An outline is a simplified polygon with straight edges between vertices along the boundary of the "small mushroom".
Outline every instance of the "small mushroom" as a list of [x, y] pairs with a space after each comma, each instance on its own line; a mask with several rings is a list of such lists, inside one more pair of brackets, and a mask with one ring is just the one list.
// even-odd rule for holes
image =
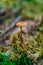
[[22, 47], [23, 40], [22, 35], [22, 27], [26, 26], [26, 22], [23, 22], [21, 21], [17, 23], [16, 26], [19, 26], [21, 30], [21, 42], [20, 46]]

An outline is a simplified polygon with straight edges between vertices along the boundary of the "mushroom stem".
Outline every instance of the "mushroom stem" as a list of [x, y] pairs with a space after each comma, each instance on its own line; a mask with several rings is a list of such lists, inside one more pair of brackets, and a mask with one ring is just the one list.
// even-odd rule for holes
[[23, 40], [22, 35], [22, 26], [20, 27], [21, 29], [21, 42], [20, 46], [22, 47]]

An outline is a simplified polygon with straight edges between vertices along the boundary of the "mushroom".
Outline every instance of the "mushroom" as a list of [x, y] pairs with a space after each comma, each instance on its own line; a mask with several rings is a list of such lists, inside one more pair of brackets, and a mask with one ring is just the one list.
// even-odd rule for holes
[[20, 46], [22, 47], [23, 40], [22, 35], [22, 27], [26, 26], [26, 22], [23, 22], [21, 21], [17, 23], [16, 26], [19, 26], [21, 30], [21, 42]]

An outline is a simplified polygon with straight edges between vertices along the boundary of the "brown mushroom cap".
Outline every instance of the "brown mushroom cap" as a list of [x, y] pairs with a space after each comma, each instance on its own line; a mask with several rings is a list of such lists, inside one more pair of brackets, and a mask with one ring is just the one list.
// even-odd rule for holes
[[26, 22], [21, 22], [23, 21], [19, 22], [15, 25], [17, 26], [21, 26], [19, 27], [26, 26]]

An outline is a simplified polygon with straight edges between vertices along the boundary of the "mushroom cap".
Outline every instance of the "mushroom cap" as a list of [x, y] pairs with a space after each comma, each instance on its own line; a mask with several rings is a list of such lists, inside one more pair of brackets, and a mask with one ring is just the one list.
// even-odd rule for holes
[[26, 26], [26, 22], [21, 22], [23, 21], [19, 22], [15, 25], [17, 26], [21, 26], [19, 27]]

